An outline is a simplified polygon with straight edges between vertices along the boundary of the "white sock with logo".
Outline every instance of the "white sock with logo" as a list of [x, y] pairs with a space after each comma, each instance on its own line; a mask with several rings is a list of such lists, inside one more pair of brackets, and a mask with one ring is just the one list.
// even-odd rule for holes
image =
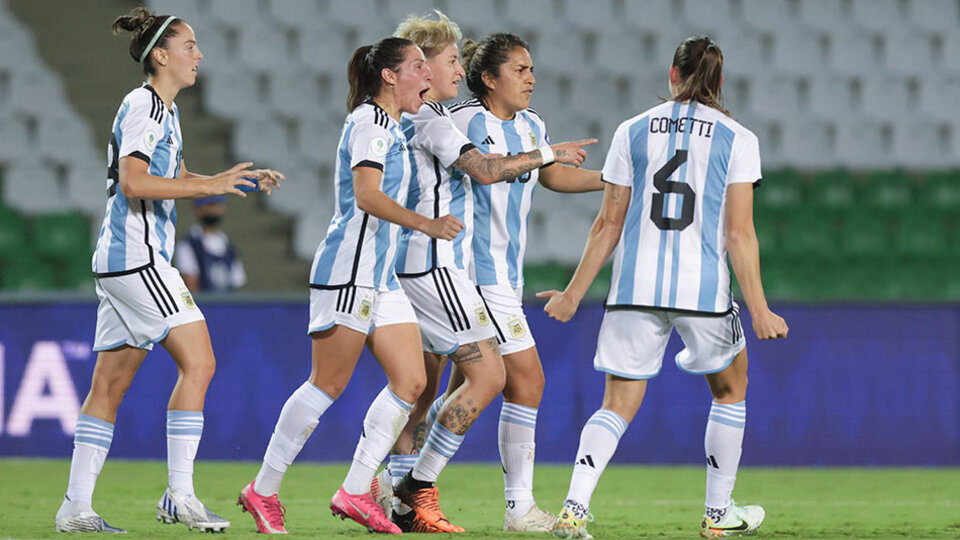
[[299, 453], [319, 421], [320, 417], [335, 400], [307, 380], [288, 398], [282, 409], [264, 456], [263, 462], [255, 480], [254, 486], [255, 492], [266, 497], [278, 493], [286, 470]]
[[414, 405], [397, 397], [389, 388], [385, 387], [370, 406], [364, 420], [361, 437], [356, 449], [351, 466], [342, 486], [348, 494], [357, 495], [369, 492], [372, 480], [378, 468], [396, 441], [408, 419]]
[[714, 401], [711, 407], [706, 428], [704, 441], [707, 460], [706, 471], [706, 514], [716, 522], [722, 519], [730, 505], [741, 455], [746, 415], [746, 401], [730, 404], [721, 404]]
[[101, 471], [112, 442], [114, 424], [105, 421], [85, 414], [80, 414], [77, 420], [68, 486], [65, 496], [76, 505], [88, 510], [92, 503], [92, 496], [97, 478]]
[[504, 482], [504, 494], [507, 505], [507, 510], [513, 518], [523, 517], [534, 505], [533, 486], [535, 451], [535, 431], [538, 409], [511, 403], [504, 401], [501, 410], [498, 428], [498, 439]]
[[184, 494], [190, 495], [194, 494], [193, 476], [195, 458], [202, 434], [204, 419], [202, 411], [167, 410], [167, 449], [168, 471], [168, 486]]
[[565, 505], [569, 502], [575, 503], [587, 509], [599, 478], [615, 451], [620, 438], [627, 427], [627, 422], [612, 410], [600, 409], [591, 416], [582, 431], [577, 456]]

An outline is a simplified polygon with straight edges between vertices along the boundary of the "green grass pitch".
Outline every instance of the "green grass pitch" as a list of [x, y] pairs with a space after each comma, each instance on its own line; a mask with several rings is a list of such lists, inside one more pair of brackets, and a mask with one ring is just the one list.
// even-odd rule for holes
[[[758, 538], [960, 538], [960, 469], [742, 468], [735, 494], [742, 503], [762, 504], [768, 514]], [[702, 509], [704, 474], [702, 467], [611, 466], [602, 477], [591, 506], [596, 519], [588, 528], [598, 540], [626, 538], [696, 538]], [[0, 538], [55, 538], [53, 520], [67, 482], [69, 461], [5, 459], [0, 460]], [[162, 525], [155, 521], [155, 506], [167, 482], [164, 462], [108, 460], [94, 494], [94, 507], [112, 525], [122, 527], [138, 537], [180, 537], [188, 531], [181, 525]], [[466, 528], [467, 533], [457, 538], [522, 537], [546, 537], [536, 534], [503, 533], [502, 475], [497, 465], [452, 465], [446, 470], [439, 483], [443, 508], [452, 521]], [[280, 496], [287, 509], [287, 526], [292, 536], [320, 538], [339, 537], [370, 537], [359, 525], [330, 516], [328, 500], [346, 473], [346, 465], [295, 464], [288, 473]], [[196, 466], [197, 493], [212, 510], [232, 520], [229, 537], [251, 537], [256, 533], [252, 518], [234, 506], [239, 489], [255, 475], [258, 463], [200, 461]], [[568, 486], [571, 466], [541, 465], [536, 470], [536, 495], [540, 506], [557, 512]]]

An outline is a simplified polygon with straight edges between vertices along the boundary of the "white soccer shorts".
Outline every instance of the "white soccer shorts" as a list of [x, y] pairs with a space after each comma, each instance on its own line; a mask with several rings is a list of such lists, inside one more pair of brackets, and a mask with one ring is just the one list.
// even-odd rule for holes
[[406, 323], [417, 324], [417, 318], [407, 297], [402, 289], [381, 292], [369, 287], [348, 286], [336, 289], [310, 289], [310, 318], [308, 328], [308, 334], [325, 330], [335, 325], [341, 325], [368, 335], [375, 327]]
[[480, 294], [493, 321], [502, 355], [513, 354], [534, 347], [536, 343], [530, 331], [522, 305], [522, 288], [514, 289], [507, 285], [479, 286]]
[[154, 344], [164, 339], [172, 328], [194, 322], [204, 320], [204, 316], [196, 304], [178, 271], [164, 261], [131, 274], [109, 277], [95, 278], [96, 291], [100, 301], [98, 309], [94, 351], [107, 351], [126, 345], [151, 350]]
[[739, 307], [735, 302], [730, 313], [722, 316], [697, 315], [655, 310], [606, 310], [598, 336], [598, 343], [594, 364], [596, 370], [631, 379], [648, 379], [659, 375], [666, 347], [673, 329], [677, 330], [686, 347], [674, 357], [679, 369], [691, 374], [702, 375], [720, 372], [728, 367], [736, 355], [745, 348], [745, 341], [739, 315]]
[[423, 342], [424, 350], [443, 355], [451, 354], [463, 345], [479, 342], [496, 336], [494, 326], [475, 285], [464, 270], [445, 267], [434, 269], [423, 275], [412, 277], [401, 277], [400, 282], [415, 310], [419, 323]]

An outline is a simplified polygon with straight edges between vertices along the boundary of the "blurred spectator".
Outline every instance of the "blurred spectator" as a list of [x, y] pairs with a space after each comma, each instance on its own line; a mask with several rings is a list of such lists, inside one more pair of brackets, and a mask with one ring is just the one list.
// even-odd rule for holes
[[200, 291], [230, 291], [243, 286], [246, 281], [245, 271], [229, 238], [220, 228], [226, 211], [226, 207], [223, 195], [194, 200], [194, 208], [197, 224], [192, 226], [188, 237], [178, 242], [176, 248], [176, 265], [189, 289], [193, 292]]

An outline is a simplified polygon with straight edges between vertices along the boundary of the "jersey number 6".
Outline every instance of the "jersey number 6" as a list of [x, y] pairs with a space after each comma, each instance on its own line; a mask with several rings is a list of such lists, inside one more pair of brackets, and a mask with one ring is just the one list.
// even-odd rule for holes
[[[690, 185], [683, 182], [668, 181], [668, 177], [689, 159], [687, 150], [677, 150], [676, 154], [661, 168], [654, 175], [654, 185], [657, 190], [653, 195], [650, 217], [654, 224], [661, 230], [676, 230], [681, 231], [692, 223], [696, 198], [696, 194]], [[680, 219], [664, 217], [665, 193], [677, 193], [681, 198], [682, 202], [681, 215]]]

